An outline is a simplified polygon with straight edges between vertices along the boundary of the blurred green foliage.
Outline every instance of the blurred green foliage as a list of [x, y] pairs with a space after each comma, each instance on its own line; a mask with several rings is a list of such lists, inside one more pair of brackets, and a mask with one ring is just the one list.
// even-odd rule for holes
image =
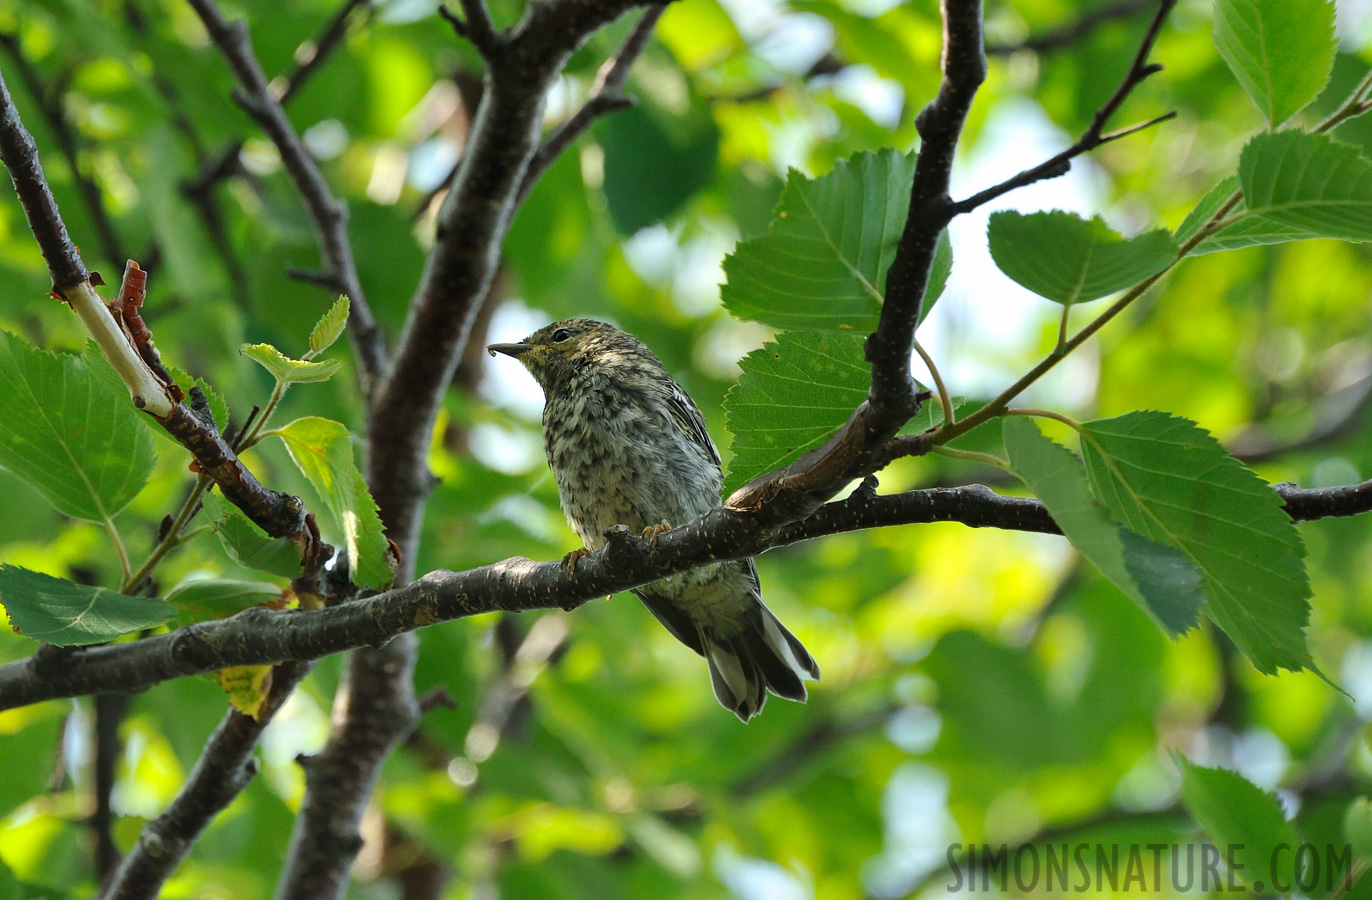
[[[1313, 592], [1309, 648], [1344, 696], [1308, 672], [1262, 676], [1211, 627], [1173, 642], [1059, 538], [934, 524], [843, 535], [770, 553], [758, 561], [768, 602], [814, 653], [825, 673], [806, 707], [775, 700], [746, 728], [714, 704], [702, 664], [626, 595], [567, 614], [485, 617], [424, 629], [417, 690], [446, 684], [459, 706], [435, 711], [386, 765], [351, 896], [398, 897], [396, 874], [425, 861], [450, 873], [443, 897], [894, 897], [945, 890], [950, 842], [1199, 840], [1170, 751], [1235, 770], [1282, 797], [1306, 840], [1340, 843], [1344, 810], [1372, 777], [1364, 733], [1372, 708], [1372, 541], [1365, 519], [1303, 523]], [[543, 176], [509, 233], [489, 339], [512, 340], [549, 320], [575, 314], [607, 317], [646, 340], [698, 402], [727, 458], [722, 402], [743, 358], [772, 332], [727, 318], [719, 304], [720, 261], [737, 240], [763, 236], [791, 166], [814, 177], [855, 152], [915, 146], [914, 116], [936, 91], [941, 28], [936, 4], [810, 0], [784, 5], [682, 0], [670, 6], [629, 84], [640, 106], [603, 120]], [[270, 395], [272, 379], [237, 349], [245, 341], [297, 349], [335, 297], [284, 274], [319, 262], [310, 228], [274, 151], [229, 98], [231, 79], [187, 6], [174, 0], [0, 0], [0, 27], [42, 83], [35, 97], [3, 51], [0, 68], [37, 143], [66, 222], [90, 265], [109, 276], [121, 269], [80, 191], [83, 178], [97, 187], [119, 249], [150, 271], [147, 317], [165, 359], [215, 387], [236, 424]], [[1251, 456], [1264, 478], [1316, 486], [1355, 482], [1372, 472], [1372, 425], [1364, 414], [1372, 376], [1372, 268], [1366, 246], [1314, 240], [1210, 255], [1186, 262], [1036, 391], [1032, 402], [1089, 419], [1155, 408], [1194, 420]], [[478, 59], [423, 0], [374, 4], [289, 104], [290, 117], [353, 212], [349, 228], [367, 295], [383, 325], [398, 329], [433, 234], [425, 202], [460, 152]], [[1129, 98], [1117, 125], [1177, 108], [1178, 119], [1100, 149], [1071, 176], [1003, 203], [1097, 213], [1125, 235], [1179, 223], [1215, 183], [1237, 171], [1241, 146], [1264, 122], [1213, 46], [1210, 2], [1182, 0], [1153, 54], [1168, 67]], [[475, 567], [515, 554], [550, 560], [574, 547], [541, 456], [533, 385], [492, 362], [450, 394], [430, 458], [441, 482], [429, 503], [418, 569]], [[91, 704], [84, 699], [0, 712], [0, 897], [16, 879], [56, 897], [91, 897]], [[1147, 12], [1104, 22], [1065, 47], [994, 55], [959, 157], [958, 195], [970, 193], [1070, 143], [1113, 89], [1144, 33]], [[294, 757], [322, 745], [340, 665], [324, 660], [277, 718], [262, 745], [263, 772], [210, 828], [164, 892], [167, 897], [268, 896], [304, 786]], [[981, 225], [953, 233], [954, 275], [921, 336], [959, 396], [986, 398], [1055, 345], [1061, 308], [992, 278]], [[124, 849], [176, 793], [227, 702], [211, 677], [167, 682], [136, 697], [122, 728], [114, 838]], [[0, 560], [83, 583], [118, 586], [119, 564], [104, 530], [60, 517], [34, 488], [0, 471]], [[0, 201], [0, 325], [47, 349], [82, 352], [86, 337], [67, 307], [47, 298], [48, 276], [13, 197]], [[280, 74], [338, 6], [337, 0], [238, 0], [266, 72]], [[140, 561], [192, 482], [182, 450], [159, 440], [151, 482], [116, 519], [132, 558]], [[1107, 0], [990, 0], [987, 39], [1003, 48], [1112, 4]], [[162, 595], [192, 578], [261, 582], [267, 576], [229, 561], [208, 531], [183, 546], [156, 571]], [[327, 383], [298, 385], [283, 399], [278, 422], [321, 415], [361, 428], [360, 403], [348, 371]], [[1368, 70], [1372, 31], [1350, 2], [1330, 87], [1299, 122], [1330, 112]], [[630, 25], [619, 22], [576, 54], [547, 115], [569, 114]], [[993, 477], [966, 460], [905, 459], [881, 476], [883, 491]], [[241, 139], [240, 170], [210, 189], [223, 229], [216, 234], [184, 189], [200, 168]], [[268, 442], [246, 456], [267, 485], [314, 498], [284, 451]], [[80, 146], [74, 169], [43, 110], [60, 110]], [[1334, 135], [1372, 154], [1372, 119], [1352, 119]], [[0, 662], [27, 657], [32, 641], [0, 633]], [[959, 446], [1002, 452], [997, 427]], [[493, 3], [497, 22], [516, 21], [519, 2]]]

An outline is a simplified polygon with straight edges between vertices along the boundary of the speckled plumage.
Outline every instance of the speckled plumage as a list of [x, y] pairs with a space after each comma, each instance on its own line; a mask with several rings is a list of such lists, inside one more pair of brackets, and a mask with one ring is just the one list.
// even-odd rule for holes
[[[520, 359], [545, 391], [544, 445], [567, 518], [589, 551], [604, 546], [603, 530], [621, 524], [637, 532], [663, 523], [682, 524], [720, 505], [720, 458], [698, 409], [652, 353], [634, 337], [597, 320], [573, 319], [547, 325], [518, 344], [493, 345], [490, 349]], [[707, 659], [717, 699], [745, 722], [762, 708], [768, 690], [797, 702], [806, 700], [805, 678], [818, 679], [818, 667], [805, 649], [763, 604], [753, 560], [713, 563], [634, 591], [670, 633]]]

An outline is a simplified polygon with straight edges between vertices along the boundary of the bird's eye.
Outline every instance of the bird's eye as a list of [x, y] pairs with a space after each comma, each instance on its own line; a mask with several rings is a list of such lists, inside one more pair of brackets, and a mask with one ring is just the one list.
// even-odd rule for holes
[[572, 336], [572, 332], [569, 329], [564, 328], [556, 330], [552, 336], [552, 341], [559, 343], [567, 340]]

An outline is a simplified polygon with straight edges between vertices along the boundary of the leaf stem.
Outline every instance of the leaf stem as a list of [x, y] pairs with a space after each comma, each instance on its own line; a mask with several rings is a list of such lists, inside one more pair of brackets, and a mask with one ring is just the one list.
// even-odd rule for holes
[[244, 439], [239, 440], [237, 448], [240, 452], [252, 447], [264, 436], [263, 431], [264, 427], [287, 390], [288, 384], [278, 379], [266, 405], [258, 416], [250, 434]]
[[125, 545], [117, 528], [109, 515], [104, 515], [103, 524], [111, 538], [119, 558], [121, 569], [121, 574], [127, 581], [130, 571], [130, 562]]
[[124, 583], [120, 589], [121, 593], [129, 594], [134, 591], [172, 549], [179, 545], [178, 538], [182, 530], [199, 508], [200, 501], [212, 483], [208, 476], [201, 475], [186, 500], [181, 506], [171, 524], [157, 545], [136, 572], [129, 574], [126, 566]]
[[1054, 411], [1039, 408], [1025, 407], [1012, 407], [1005, 410], [1004, 415], [1045, 418], [1058, 421], [1079, 432], [1082, 430], [1082, 425], [1070, 417]]
[[915, 350], [928, 369], [935, 384], [943, 414], [944, 423], [950, 424], [955, 422], [955, 411], [952, 400], [939, 371], [932, 358], [916, 339], [913, 344]]
[[932, 452], [937, 455], [960, 460], [983, 463], [1009, 471], [1013, 471], [1009, 462], [992, 454], [975, 451], [963, 450], [942, 446], [932, 447]]
[[1062, 353], [1067, 342], [1068, 338], [1068, 334], [1069, 318], [1072, 306], [1070, 303], [1064, 303], [1062, 314], [1060, 318], [1057, 342], [1055, 346], [1054, 353]]

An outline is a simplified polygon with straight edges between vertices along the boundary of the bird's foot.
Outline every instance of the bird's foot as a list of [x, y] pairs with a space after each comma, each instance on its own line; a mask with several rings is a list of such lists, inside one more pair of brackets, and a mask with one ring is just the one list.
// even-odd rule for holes
[[646, 538], [651, 538], [650, 542], [652, 547], [656, 548], [659, 536], [671, 530], [672, 526], [664, 519], [661, 523], [649, 526], [643, 530], [642, 536]]
[[561, 566], [569, 571], [569, 575], [575, 576], [577, 562], [592, 552], [583, 547], [568, 553], [561, 559]]

